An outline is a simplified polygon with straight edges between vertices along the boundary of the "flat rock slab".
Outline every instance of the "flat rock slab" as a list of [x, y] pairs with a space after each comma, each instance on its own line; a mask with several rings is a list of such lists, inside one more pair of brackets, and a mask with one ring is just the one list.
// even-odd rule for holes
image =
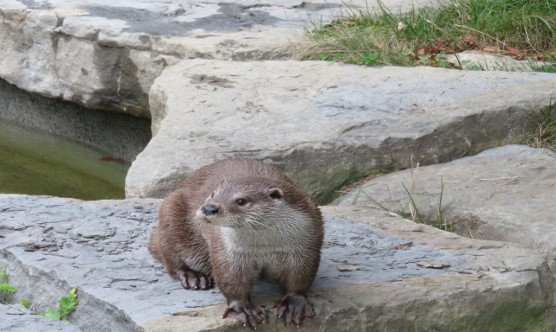
[[404, 210], [408, 212], [409, 195], [404, 187], [411, 192], [411, 196], [420, 212], [431, 219], [435, 219], [442, 191], [442, 207], [445, 211], [446, 221], [455, 225], [460, 233], [476, 238], [510, 241], [531, 248], [536, 248], [538, 252], [546, 256], [552, 270], [556, 275], [556, 185], [556, 153], [543, 149], [536, 149], [519, 145], [510, 145], [489, 150], [474, 156], [464, 158], [448, 163], [416, 168], [385, 175], [371, 180], [339, 199], [338, 204], [361, 206], [380, 204], [394, 211]]
[[[303, 38], [303, 28], [311, 26], [312, 22], [329, 22], [345, 13], [358, 8], [376, 8], [379, 4], [362, 0], [284, 1], [269, 0], [265, 1], [241, 0], [228, 2], [208, 0], [203, 1], [123, 0], [108, 1], [98, 0], [49, 0], [45, 1], [3, 0], [0, 4], [0, 41], [3, 51], [0, 61], [0, 77], [25, 90], [56, 98], [73, 101], [91, 108], [109, 109], [146, 117], [150, 117], [147, 97], [152, 82], [166, 66], [185, 58], [210, 58], [231, 60], [284, 59], [291, 57], [293, 51]], [[409, 10], [412, 6], [437, 5], [436, 0], [386, 0], [384, 5], [396, 12]]]
[[[533, 251], [503, 242], [472, 240], [399, 218], [373, 208], [324, 207], [326, 235], [321, 267], [309, 295], [319, 317], [305, 322], [305, 329], [349, 330], [363, 326], [370, 329], [405, 330], [412, 328], [427, 330], [460, 331], [460, 327], [494, 329], [510, 324], [522, 330], [551, 326], [549, 311], [552, 304], [553, 277], [544, 258]], [[13, 303], [27, 298], [34, 313], [57, 307], [57, 301], [73, 287], [77, 287], [80, 303], [69, 319], [77, 328], [88, 331], [134, 331], [143, 328], [148, 331], [202, 330], [243, 329], [235, 320], [221, 320], [225, 300], [218, 290], [202, 291], [185, 291], [165, 274], [161, 264], [152, 258], [147, 249], [148, 236], [156, 223], [159, 200], [94, 201], [88, 202], [60, 198], [12, 195], [0, 195], [0, 208], [2, 219], [0, 230], [0, 265], [9, 267], [10, 281], [17, 289]], [[273, 315], [272, 303], [281, 295], [278, 287], [261, 281], [255, 287], [253, 299]], [[10, 305], [1, 315], [0, 330], [12, 326], [23, 316], [10, 314], [22, 308]], [[283, 330], [282, 325], [271, 318], [260, 330]], [[45, 331], [43, 324], [27, 314], [29, 325]], [[515, 310], [523, 314], [516, 318]]]
[[245, 157], [274, 163], [283, 169], [321, 202], [327, 202], [336, 197], [336, 191], [348, 182], [366, 175], [374, 170], [411, 167], [412, 163], [429, 164], [448, 161], [503, 144], [522, 141], [526, 128], [534, 129], [531, 114], [553, 103], [556, 81], [554, 74], [502, 72], [465, 72], [438, 68], [364, 67], [325, 62], [268, 61], [236, 62], [197, 59], [183, 61], [164, 71], [156, 80], [150, 93], [153, 139], [132, 165], [126, 180], [126, 197], [162, 197], [190, 172], [217, 159], [228, 157]]

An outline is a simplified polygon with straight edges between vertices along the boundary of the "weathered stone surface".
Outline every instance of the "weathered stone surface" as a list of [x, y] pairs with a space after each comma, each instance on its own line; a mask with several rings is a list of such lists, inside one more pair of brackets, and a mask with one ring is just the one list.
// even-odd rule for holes
[[[473, 240], [414, 223], [373, 208], [347, 207], [323, 207], [326, 231], [321, 267], [308, 297], [318, 313], [317, 319], [305, 321], [304, 330], [348, 331], [353, 329], [382, 330], [440, 330], [444, 331], [513, 329], [518, 330], [552, 330], [555, 325], [551, 311], [554, 279], [544, 258], [531, 250], [501, 242]], [[48, 197], [1, 195], [0, 266], [8, 265], [11, 283], [18, 288], [13, 302], [28, 299], [33, 313], [56, 307], [57, 300], [72, 287], [77, 287], [80, 303], [70, 318], [71, 323], [85, 331], [135, 331], [142, 327], [149, 331], [184, 331], [245, 330], [236, 321], [221, 319], [225, 300], [217, 290], [199, 292], [183, 290], [177, 281], [172, 280], [163, 272], [161, 264], [152, 258], [146, 248], [147, 239], [156, 221], [157, 200], [100, 201], [88, 202]], [[276, 286], [261, 282], [256, 285], [253, 300], [262, 305], [272, 318], [260, 330], [289, 330], [276, 321], [272, 304], [281, 294]], [[22, 317], [3, 314], [0, 326], [11, 326]], [[442, 268], [426, 268], [431, 261], [441, 264]], [[359, 268], [345, 270], [346, 265]]]
[[[56, 0], [43, 1], [3, 0], [0, 4], [0, 42], [3, 52], [0, 61], [0, 77], [23, 89], [48, 96], [76, 102], [91, 108], [112, 109], [149, 118], [147, 97], [152, 82], [166, 66], [184, 58], [210, 58], [232, 60], [278, 59], [290, 58], [296, 43], [303, 39], [303, 28], [311, 25], [312, 21], [329, 22], [347, 8], [376, 8], [378, 4], [361, 0], [353, 1], [330, 0], [324, 1], [256, 1], [246, 0], [229, 2], [213, 1], [141, 1], [119, 0], [112, 1]], [[384, 1], [389, 8], [406, 11], [413, 5], [436, 4], [433, 0], [408, 1], [391, 0]]]
[[[89, 331], [139, 331], [136, 318], [149, 315], [151, 305], [158, 305], [153, 299], [143, 300], [149, 292], [163, 294], [162, 290], [153, 285], [160, 274], [153, 269], [154, 263], [145, 246], [149, 230], [156, 219], [157, 201], [144, 200], [139, 203], [131, 201], [115, 201], [83, 202], [75, 200], [35, 196], [2, 195], [0, 209], [2, 215], [0, 261], [0, 266], [7, 265], [10, 273], [10, 283], [17, 287], [14, 302], [27, 299], [33, 312], [42, 312], [50, 308], [57, 308], [58, 300], [67, 293], [71, 287], [77, 287], [80, 302], [77, 310], [71, 317], [71, 321], [82, 329]], [[164, 302], [159, 302], [160, 308], [164, 308]], [[135, 288], [137, 292], [125, 293]]]
[[324, 62], [267, 61], [230, 63], [225, 61], [205, 60], [186, 60], [166, 70], [154, 83], [150, 96], [154, 137], [132, 165], [126, 180], [126, 197], [161, 197], [174, 187], [184, 175], [219, 158], [230, 157], [245, 157], [268, 161], [280, 166], [301, 185], [323, 202], [329, 201], [345, 182], [362, 176], [373, 170], [388, 168], [409, 168], [412, 160], [424, 164], [438, 163], [477, 153], [489, 147], [520, 141], [525, 130], [533, 125], [529, 120], [532, 113], [552, 103], [556, 89], [556, 79], [551, 73], [466, 72], [436, 68], [364, 67]]
[[403, 209], [407, 212], [409, 197], [404, 186], [412, 193], [412, 197], [421, 213], [434, 219], [439, 206], [440, 192], [448, 222], [454, 222], [461, 233], [476, 238], [510, 241], [536, 250], [546, 256], [552, 271], [556, 274], [556, 186], [556, 153], [541, 149], [535, 149], [518, 145], [510, 145], [489, 150], [474, 156], [460, 159], [449, 163], [427, 166], [393, 173], [373, 179], [337, 200], [339, 204], [360, 206], [381, 204], [394, 211]]

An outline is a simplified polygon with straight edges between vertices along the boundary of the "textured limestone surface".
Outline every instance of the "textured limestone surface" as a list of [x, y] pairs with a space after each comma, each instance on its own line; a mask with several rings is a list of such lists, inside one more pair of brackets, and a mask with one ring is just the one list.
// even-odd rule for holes
[[153, 138], [131, 167], [126, 180], [126, 197], [162, 197], [192, 171], [217, 159], [228, 157], [246, 157], [271, 162], [281, 167], [321, 202], [329, 202], [346, 182], [363, 176], [374, 170], [408, 168], [414, 163], [429, 164], [448, 161], [479, 152], [493, 146], [522, 141], [524, 132], [535, 129], [531, 114], [551, 105], [556, 93], [555, 74], [502, 72], [467, 72], [438, 68], [364, 67], [325, 62], [271, 61], [229, 63], [225, 61], [197, 59], [184, 61], [164, 71], [156, 80], [150, 94], [153, 128]]

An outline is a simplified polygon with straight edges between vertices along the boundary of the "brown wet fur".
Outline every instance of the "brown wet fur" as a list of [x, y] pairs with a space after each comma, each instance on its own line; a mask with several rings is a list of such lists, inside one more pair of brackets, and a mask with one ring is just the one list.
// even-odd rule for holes
[[277, 313], [285, 325], [301, 325], [304, 318], [316, 317], [313, 308], [306, 299], [306, 293], [314, 279], [319, 265], [322, 242], [324, 232], [321, 213], [311, 197], [295, 185], [293, 181], [275, 167], [257, 161], [242, 159], [226, 159], [203, 167], [191, 174], [165, 199], [160, 208], [159, 225], [152, 232], [149, 248], [155, 257], [163, 262], [169, 274], [180, 281], [185, 289], [207, 289], [217, 285], [227, 299], [228, 307], [223, 316], [237, 319], [252, 328], [265, 321], [264, 311], [252, 303], [250, 298], [251, 288], [258, 278], [262, 276], [279, 284], [285, 293], [276, 303]]

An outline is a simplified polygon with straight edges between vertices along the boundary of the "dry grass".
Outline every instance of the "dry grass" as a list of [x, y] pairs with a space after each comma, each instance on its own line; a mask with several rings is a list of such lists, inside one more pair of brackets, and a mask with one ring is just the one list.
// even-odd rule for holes
[[316, 25], [311, 29], [307, 29], [307, 34], [312, 42], [304, 51], [304, 58], [336, 61], [364, 65], [401, 65], [406, 66], [425, 65], [460, 68], [462, 64], [452, 63], [443, 60], [443, 55], [473, 49], [507, 55], [519, 59], [548, 60], [548, 69], [556, 67], [556, 0], [452, 0], [449, 4], [434, 8], [415, 9], [409, 13], [402, 15], [392, 13], [378, 0], [380, 11], [372, 13], [352, 10], [349, 16], [341, 18], [328, 25]]
[[556, 104], [552, 104], [551, 106], [546, 109], [539, 112], [539, 114], [534, 117], [534, 120], [537, 124], [537, 128], [535, 132], [529, 135], [528, 142], [529, 146], [537, 148], [545, 148], [556, 152]]

